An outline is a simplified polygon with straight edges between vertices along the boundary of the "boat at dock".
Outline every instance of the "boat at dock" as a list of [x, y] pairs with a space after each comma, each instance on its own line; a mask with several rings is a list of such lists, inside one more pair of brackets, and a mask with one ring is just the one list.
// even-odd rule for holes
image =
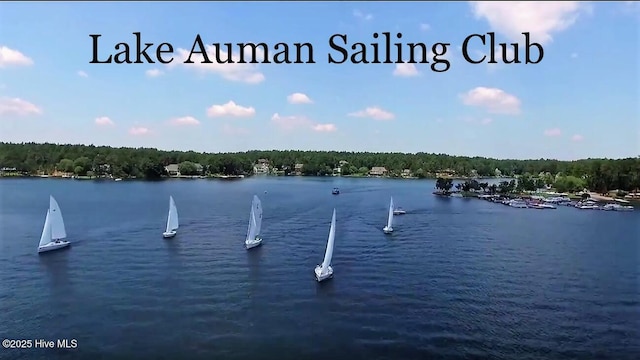
[[530, 208], [537, 209], [556, 209], [556, 206], [553, 205], [548, 203], [532, 203], [534, 202], [528, 204], [529, 209]]
[[626, 206], [618, 204], [605, 204], [602, 209], [608, 211], [633, 211], [634, 209], [634, 207], [629, 205]]
[[515, 199], [513, 200], [509, 200], [506, 205], [517, 208], [527, 208], [528, 206], [526, 202], [524, 200], [520, 199]]
[[575, 204], [575, 207], [579, 209], [588, 210], [598, 210], [602, 209], [600, 207], [595, 201], [591, 200], [586, 200], [584, 201], [580, 201]]

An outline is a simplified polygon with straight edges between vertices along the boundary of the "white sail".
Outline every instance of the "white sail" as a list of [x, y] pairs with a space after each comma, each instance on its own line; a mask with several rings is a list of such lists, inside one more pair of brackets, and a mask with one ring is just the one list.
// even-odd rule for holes
[[49, 217], [50, 223], [50, 233], [51, 239], [48, 241], [65, 239], [67, 236], [64, 223], [62, 214], [58, 204], [56, 200], [50, 195]]
[[254, 218], [253, 212], [254, 214], [253, 206], [250, 211], [248, 226], [246, 238], [246, 240], [252, 239], [250, 237], [252, 230], [254, 222], [252, 219]]
[[51, 242], [52, 238], [51, 237], [51, 225], [50, 212], [51, 211], [47, 210], [44, 226], [42, 231], [41, 238], [39, 243], [39, 247], [40, 247]]
[[392, 227], [393, 215], [394, 206], [393, 202], [393, 198], [391, 197], [389, 208], [388, 219], [387, 223], [387, 227], [390, 228]]
[[254, 195], [252, 203], [252, 209], [254, 216], [256, 225], [254, 226], [256, 227], [255, 232], [255, 236], [259, 236], [261, 232], [262, 214], [262, 208], [260, 199], [255, 195]]
[[169, 209], [167, 221], [166, 230], [167, 233], [171, 231], [177, 230], [179, 227], [179, 223], [177, 209], [174, 200], [172, 196], [170, 196]]
[[334, 208], [331, 224], [327, 245], [325, 254], [324, 259], [321, 266], [321, 274], [325, 274], [329, 265], [331, 264], [332, 257], [334, 244], [335, 234], [336, 212]]
[[250, 213], [249, 224], [246, 240], [254, 240], [257, 234], [256, 230], [257, 228], [257, 224], [254, 210], [253, 207]]

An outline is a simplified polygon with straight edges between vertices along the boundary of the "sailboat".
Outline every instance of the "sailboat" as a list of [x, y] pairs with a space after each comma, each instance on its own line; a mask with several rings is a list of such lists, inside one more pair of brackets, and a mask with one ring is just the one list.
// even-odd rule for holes
[[392, 196], [390, 202], [389, 207], [388, 218], [386, 226], [382, 229], [385, 234], [389, 234], [393, 232], [392, 224], [394, 213], [394, 207], [393, 200]]
[[317, 281], [320, 282], [333, 276], [333, 268], [331, 267], [331, 263], [334, 245], [335, 233], [336, 215], [336, 211], [334, 208], [333, 212], [327, 245], [324, 257], [322, 264], [316, 266], [314, 270], [315, 276]]
[[262, 244], [262, 238], [260, 237], [262, 217], [262, 208], [260, 199], [255, 194], [252, 201], [250, 214], [249, 218], [249, 222], [247, 234], [245, 241], [245, 246], [247, 250], [258, 246]]
[[38, 249], [38, 253], [40, 253], [64, 248], [69, 246], [70, 242], [64, 240], [67, 236], [61, 211], [57, 202], [52, 195], [50, 197], [50, 204], [46, 216], [45, 221], [40, 240]]
[[163, 238], [170, 238], [174, 237], [177, 233], [177, 229], [179, 228], [179, 222], [177, 210], [174, 200], [172, 196], [170, 196], [168, 217], [167, 218], [166, 230], [163, 233]]

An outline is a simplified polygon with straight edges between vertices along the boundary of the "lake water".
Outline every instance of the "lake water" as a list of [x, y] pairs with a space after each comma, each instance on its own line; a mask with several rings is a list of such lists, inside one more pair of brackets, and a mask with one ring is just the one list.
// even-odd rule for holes
[[[517, 209], [474, 199], [444, 199], [432, 196], [434, 181], [330, 178], [253, 178], [240, 181], [178, 180], [155, 182], [101, 182], [43, 179], [0, 180], [0, 334], [4, 339], [76, 338], [79, 347], [66, 350], [0, 350], [0, 359], [22, 359], [376, 359], [637, 359], [640, 355], [640, 253], [638, 243], [640, 212], [585, 211], [561, 206], [556, 210]], [[63, 213], [72, 248], [39, 256], [36, 251], [51, 193], [57, 199]], [[252, 195], [262, 198], [264, 246], [246, 252], [243, 246]], [[323, 259], [333, 207], [337, 209], [337, 231], [333, 261], [335, 278], [318, 285], [312, 270]], [[175, 198], [181, 222], [178, 235], [169, 241], [162, 238], [170, 194]], [[390, 195], [408, 214], [396, 217], [392, 236], [382, 234]], [[334, 185], [342, 189], [339, 196], [330, 195]]]

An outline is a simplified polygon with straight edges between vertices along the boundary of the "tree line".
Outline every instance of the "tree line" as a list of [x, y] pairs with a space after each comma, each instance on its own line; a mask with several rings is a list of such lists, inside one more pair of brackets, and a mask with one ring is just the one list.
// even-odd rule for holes
[[[569, 175], [564, 176], [560, 175], [553, 177], [546, 176], [546, 172], [543, 176], [535, 176], [527, 173], [517, 176], [517, 179], [505, 180], [491, 184], [473, 179], [465, 180], [454, 185], [452, 178], [437, 178], [435, 186], [441, 194], [446, 195], [450, 194], [453, 188], [462, 192], [479, 191], [493, 195], [504, 195], [512, 193], [518, 193], [531, 192], [551, 186], [557, 191], [563, 193], [573, 193], [582, 191], [590, 187], [588, 180]], [[622, 189], [617, 189], [619, 193], [617, 195], [624, 196], [628, 192]]]
[[497, 159], [422, 153], [411, 154], [399, 153], [386, 153], [278, 150], [229, 153], [202, 153], [191, 151], [164, 151], [151, 148], [119, 148], [89, 145], [62, 145], [46, 143], [0, 143], [0, 168], [14, 168], [20, 172], [31, 174], [61, 171], [84, 175], [148, 178], [152, 179], [166, 176], [165, 165], [179, 164], [185, 173], [195, 172], [196, 164], [201, 165], [203, 174], [250, 175], [257, 160], [266, 158], [271, 166], [282, 170], [286, 173], [293, 173], [296, 164], [303, 164], [302, 175], [330, 175], [342, 160], [342, 175], [363, 175], [376, 166], [385, 167], [392, 176], [400, 174], [405, 169], [409, 169], [418, 178], [434, 178], [443, 171], [460, 176], [492, 177], [499, 174], [508, 177], [522, 177], [525, 183], [539, 181], [565, 189], [587, 188], [594, 191], [603, 192], [616, 189], [631, 191], [640, 188], [640, 157], [621, 159], [587, 159], [572, 161], [563, 161], [548, 159], [529, 160]]

